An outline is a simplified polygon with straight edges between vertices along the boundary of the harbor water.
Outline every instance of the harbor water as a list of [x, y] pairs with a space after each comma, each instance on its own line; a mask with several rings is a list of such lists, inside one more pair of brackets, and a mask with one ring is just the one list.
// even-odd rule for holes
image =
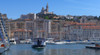
[[[7, 51], [6, 51], [0, 55], [100, 55], [100, 50], [98, 49], [99, 50], [94, 49], [90, 49], [84, 47], [86, 46], [90, 46], [89, 45], [83, 44], [73, 44], [59, 45], [45, 45], [47, 46], [43, 49], [33, 49], [31, 48], [31, 44], [19, 44], [15, 45], [11, 45], [10, 49]], [[92, 45], [91, 44], [91, 46], [92, 46]]]

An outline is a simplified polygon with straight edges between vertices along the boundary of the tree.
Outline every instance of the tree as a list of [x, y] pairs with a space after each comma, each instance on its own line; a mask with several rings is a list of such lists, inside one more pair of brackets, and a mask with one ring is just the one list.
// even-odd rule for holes
[[83, 18], [81, 17], [81, 16], [77, 18], [79, 19]]
[[43, 17], [46, 19], [49, 19], [49, 17], [47, 16]]
[[98, 19], [99, 21], [100, 19], [100, 15]]

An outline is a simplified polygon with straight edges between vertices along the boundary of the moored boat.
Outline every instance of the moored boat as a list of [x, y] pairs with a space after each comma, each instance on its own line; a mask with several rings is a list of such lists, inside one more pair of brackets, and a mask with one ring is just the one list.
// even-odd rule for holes
[[55, 44], [54, 39], [52, 38], [47, 38], [45, 42], [47, 43], [45, 44]]
[[66, 41], [58, 41], [56, 42], [54, 43], [56, 44], [66, 44]]
[[34, 38], [32, 45], [32, 48], [41, 48], [45, 47], [46, 43], [44, 38]]
[[16, 42], [14, 38], [13, 38], [9, 40], [10, 42], [10, 44], [16, 44]]
[[4, 52], [5, 51], [5, 47], [4, 43], [0, 41], [0, 53]]
[[86, 48], [96, 49], [100, 49], [100, 45], [99, 44], [95, 44], [95, 46], [86, 46]]
[[6, 31], [4, 22], [0, 13], [0, 53], [1, 53], [9, 49], [10, 45], [9, 42], [9, 38]]

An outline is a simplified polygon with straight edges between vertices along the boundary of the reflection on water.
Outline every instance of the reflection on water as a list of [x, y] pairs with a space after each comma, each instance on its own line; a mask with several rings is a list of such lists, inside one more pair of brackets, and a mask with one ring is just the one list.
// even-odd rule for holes
[[[75, 50], [69, 49], [55, 49], [57, 50], [53, 49], [48, 49], [50, 50], [46, 51], [44, 55], [95, 55], [96, 51], [95, 53], [95, 50], [90, 50], [88, 49], [89, 50], [84, 49], [78, 50], [80, 49], [77, 50], [73, 49]], [[98, 51], [98, 53], [99, 53], [99, 52]]]
[[13, 45], [11, 46], [9, 51], [7, 51], [0, 55], [99, 55], [100, 54], [100, 50], [90, 49], [86, 49], [85, 46], [87, 45], [83, 45], [77, 44], [79, 45], [75, 44], [77, 45], [48, 45], [43, 49], [32, 49], [30, 44], [20, 44], [16, 45]]

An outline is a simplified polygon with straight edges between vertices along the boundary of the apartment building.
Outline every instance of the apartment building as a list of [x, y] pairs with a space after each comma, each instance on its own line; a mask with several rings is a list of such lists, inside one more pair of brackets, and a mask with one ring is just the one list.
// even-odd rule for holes
[[[73, 28], [72, 29], [70, 25], [70, 31], [68, 35], [67, 33], [68, 37], [66, 38], [69, 38], [71, 40], [89, 40], [98, 39], [99, 41], [100, 37], [100, 34], [99, 36], [100, 32], [99, 29], [100, 31], [100, 26], [96, 26], [96, 24], [94, 23], [76, 23], [73, 25], [71, 24]], [[74, 25], [75, 25], [75, 26], [74, 27]]]
[[[31, 38], [33, 34], [32, 35], [32, 31], [33, 25], [32, 27], [33, 21], [31, 19], [27, 19], [21, 20], [23, 19], [17, 19], [19, 20], [15, 20], [9, 21], [10, 26], [10, 30], [9, 32], [10, 34], [8, 35], [12, 38], [21, 39], [25, 39], [26, 36], [28, 37], [26, 38]], [[28, 35], [26, 35], [26, 34], [27, 34]]]

